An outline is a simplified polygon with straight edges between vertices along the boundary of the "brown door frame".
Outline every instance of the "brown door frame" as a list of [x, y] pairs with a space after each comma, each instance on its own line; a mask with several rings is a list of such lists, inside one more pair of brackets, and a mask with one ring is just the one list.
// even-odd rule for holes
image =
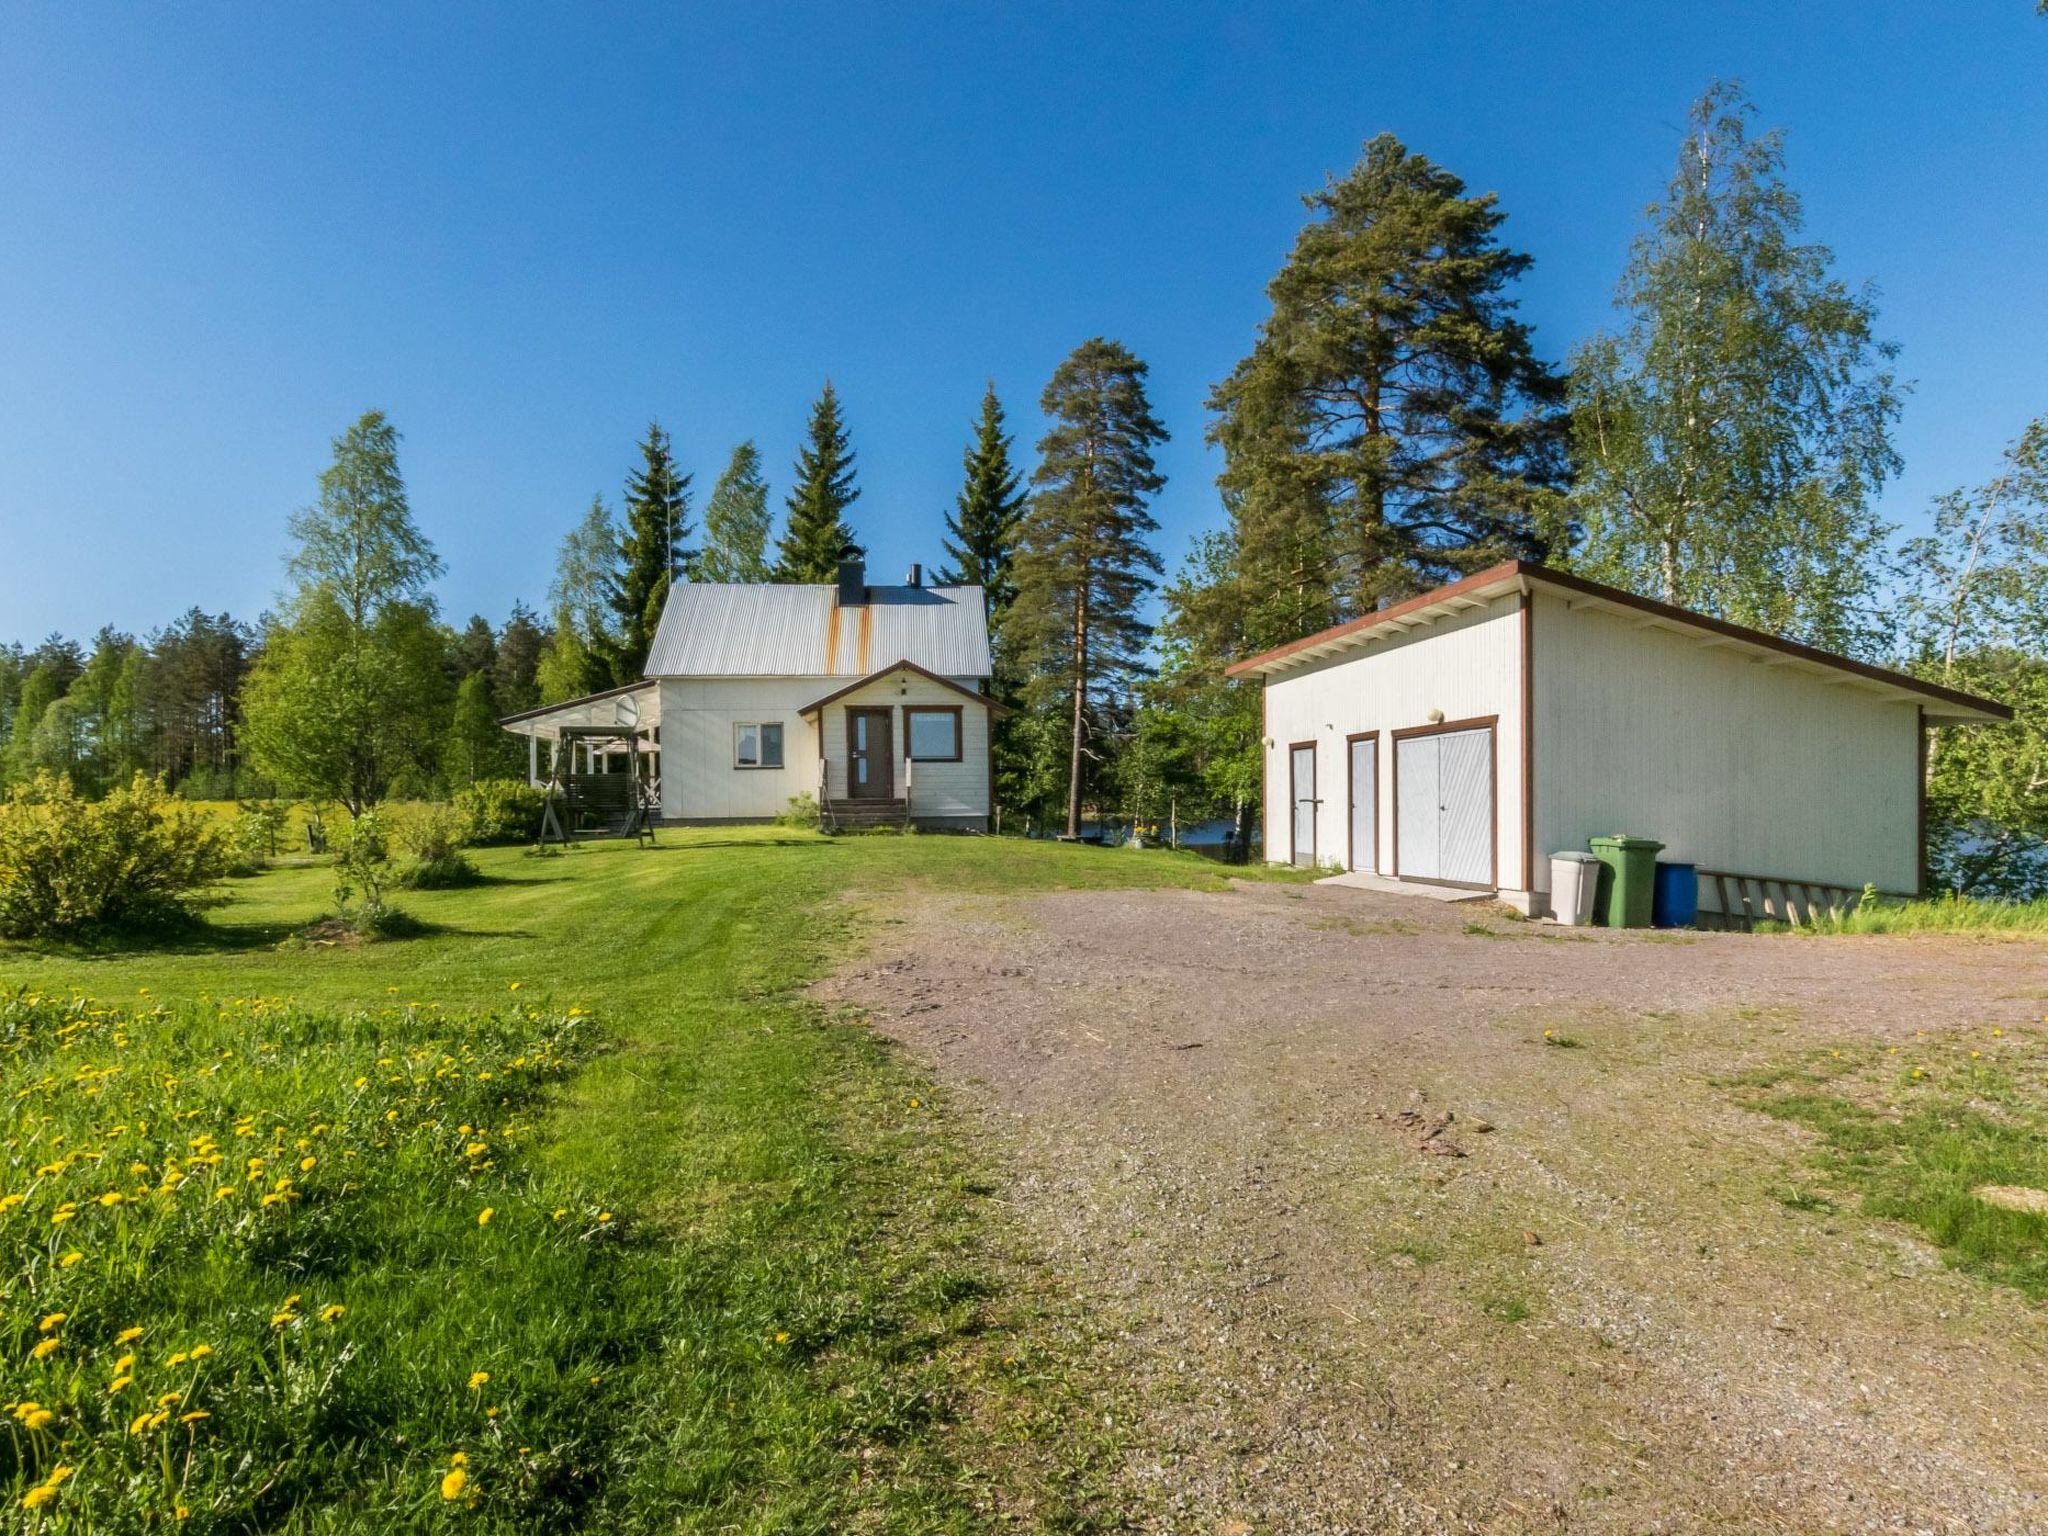
[[1378, 874], [1377, 849], [1377, 834], [1379, 830], [1377, 815], [1377, 790], [1380, 753], [1378, 748], [1379, 730], [1351, 733], [1345, 737], [1346, 753], [1347, 812], [1346, 832], [1347, 869], [1356, 870], [1355, 825], [1356, 794], [1355, 755], [1353, 748], [1360, 741], [1371, 741], [1374, 770], [1374, 846], [1371, 852], [1370, 873]]
[[1310, 860], [1308, 866], [1299, 866], [1298, 859], [1299, 850], [1295, 845], [1297, 820], [1298, 792], [1295, 770], [1296, 752], [1305, 748], [1311, 753], [1312, 774], [1318, 781], [1315, 787], [1319, 790], [1319, 756], [1316, 740], [1289, 743], [1288, 753], [1289, 771], [1289, 791], [1288, 811], [1290, 866], [1316, 868], [1316, 839], [1318, 830], [1320, 797], [1311, 797]]
[[[845, 711], [845, 734], [847, 754], [847, 792], [850, 799], [894, 799], [894, 709], [890, 706], [848, 706]], [[869, 731], [869, 746], [859, 754], [870, 764], [869, 787], [862, 789], [853, 770], [856, 755], [854, 719], [863, 716], [878, 723], [882, 748], [879, 758], [880, 772], [876, 772], [876, 727], [871, 723]]]
[[1491, 889], [1499, 890], [1499, 718], [1497, 714], [1391, 731], [1394, 771], [1392, 789], [1393, 830], [1393, 878], [1412, 879], [1417, 882], [1468, 889], [1486, 889], [1471, 883], [1402, 875], [1400, 867], [1399, 826], [1399, 744], [1406, 739], [1482, 729], [1489, 732], [1491, 801], [1488, 819], [1492, 884]]

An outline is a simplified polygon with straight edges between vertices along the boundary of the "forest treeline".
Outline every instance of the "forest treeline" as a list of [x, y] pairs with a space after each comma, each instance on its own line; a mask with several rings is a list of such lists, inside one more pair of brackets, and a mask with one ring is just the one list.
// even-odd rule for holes
[[[1975, 484], [1942, 496], [1910, 539], [1878, 517], [1876, 499], [1901, 466], [1892, 436], [1906, 391], [1871, 288], [1838, 276], [1832, 251], [1808, 232], [1777, 132], [1759, 132], [1739, 87], [1716, 84], [1692, 108], [1672, 176], [1624, 257], [1610, 325], [1557, 360], [1543, 356], [1515, 298], [1533, 257], [1511, 245], [1499, 201], [1387, 134], [1315, 192], [1244, 358], [1211, 390], [1205, 432], [1220, 451], [1222, 520], [1167, 574], [1151, 509], [1165, 484], [1153, 455], [1169, 434], [1150, 404], [1146, 363], [1116, 339], [1087, 339], [1057, 367], [1037, 402], [1046, 430], [1026, 456], [991, 385], [969, 423], [959, 496], [933, 523], [949, 580], [986, 589], [996, 652], [995, 690], [1015, 708], [996, 742], [997, 794], [1007, 830], [1226, 820], [1248, 839], [1260, 787], [1257, 690], [1224, 681], [1229, 662], [1511, 557], [1538, 558], [1632, 590], [2004, 700], [2018, 712], [2012, 726], [1937, 733], [1927, 769], [1936, 880], [1978, 894], [2034, 894], [2048, 888], [2048, 418], [2014, 408], [2010, 451]], [[601, 495], [565, 530], [545, 606], [450, 624], [432, 594], [442, 563], [411, 513], [393, 424], [373, 411], [341, 433], [313, 504], [292, 517], [287, 591], [255, 623], [193, 610], [158, 632], [0, 647], [0, 776], [15, 784], [49, 771], [95, 793], [143, 771], [196, 798], [288, 793], [363, 807], [393, 795], [432, 796], [524, 768], [500, 715], [637, 679], [672, 581], [829, 581], [841, 548], [859, 542], [857, 459], [843, 403], [829, 382], [815, 403], [777, 515], [758, 446], [738, 444], [704, 495], [665, 430], [649, 426], [615, 507]]]

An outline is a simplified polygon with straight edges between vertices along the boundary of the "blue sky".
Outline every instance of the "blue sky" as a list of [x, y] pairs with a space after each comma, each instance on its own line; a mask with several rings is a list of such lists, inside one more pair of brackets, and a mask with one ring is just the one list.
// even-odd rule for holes
[[8, 5], [0, 13], [0, 637], [157, 626], [193, 603], [253, 618], [278, 590], [285, 515], [308, 500], [332, 435], [372, 405], [399, 425], [416, 515], [450, 564], [441, 599], [453, 618], [542, 600], [558, 536], [598, 490], [613, 500], [649, 417], [670, 428], [703, 496], [735, 441], [756, 438], [781, 496], [808, 404], [828, 374], [845, 396], [865, 492], [853, 519], [882, 573], [934, 559], [982, 380], [993, 377], [1028, 447], [1041, 384], [1066, 350], [1097, 332], [1119, 337], [1151, 363], [1155, 406], [1173, 433], [1158, 510], [1169, 567], [1218, 515], [1202, 401], [1249, 343], [1269, 279], [1303, 217], [1298, 197], [1388, 129], [1504, 201], [1510, 239], [1538, 259], [1521, 298], [1551, 357], [1603, 322], [1627, 243], [1669, 171], [1685, 106], [1711, 77], [1738, 76], [1789, 141], [1791, 175], [1845, 277], [1873, 280], [1913, 392], [1898, 437], [1907, 468], [1883, 502], [1892, 519], [1915, 520], [1933, 492], [1983, 477], [2028, 417], [2048, 411], [2048, 26], [2028, 0], [1837, 4], [1466, 4], [1252, 5], [170, 6]]

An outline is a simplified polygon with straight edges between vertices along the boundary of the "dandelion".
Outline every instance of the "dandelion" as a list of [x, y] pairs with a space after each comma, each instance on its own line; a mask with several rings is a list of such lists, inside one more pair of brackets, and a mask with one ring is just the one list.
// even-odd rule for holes
[[601, 1223], [610, 1223], [613, 1219], [613, 1213], [606, 1211], [601, 1211], [597, 1219]]
[[469, 1376], [468, 1385], [469, 1389], [473, 1391], [479, 1390], [492, 1379], [490, 1374], [486, 1371], [479, 1370], [474, 1372]]
[[202, 1410], [194, 1410], [181, 1415], [178, 1423], [188, 1425], [202, 1421], [211, 1417], [209, 1412]]
[[774, 1342], [779, 1345], [787, 1343], [791, 1336], [786, 1332], [777, 1332], [774, 1337]]
[[114, 1370], [118, 1373], [127, 1371], [134, 1365], [136, 1358], [135, 1354], [129, 1353], [124, 1355], [117, 1359], [114, 1365]]
[[319, 1315], [320, 1319], [323, 1323], [331, 1323], [341, 1317], [346, 1311], [345, 1305], [336, 1303], [323, 1307]]
[[56, 1414], [49, 1409], [37, 1408], [22, 1417], [21, 1421], [28, 1430], [35, 1431], [46, 1429], [56, 1421]]
[[51, 1313], [42, 1318], [39, 1324], [39, 1332], [48, 1333], [52, 1331], [67, 1320], [68, 1314], [60, 1311]]
[[118, 1345], [126, 1344], [138, 1340], [144, 1335], [145, 1329], [139, 1326], [126, 1329], [117, 1334], [114, 1342]]
[[190, 1353], [190, 1358], [195, 1361], [208, 1357], [214, 1352], [212, 1346], [203, 1343], [194, 1346]]
[[55, 1337], [42, 1340], [35, 1345], [31, 1352], [33, 1358], [38, 1361], [45, 1360], [59, 1349], [61, 1341]]
[[151, 1411], [145, 1410], [134, 1418], [129, 1425], [128, 1434], [132, 1437], [142, 1435], [150, 1426], [150, 1422], [154, 1416]]
[[465, 1452], [459, 1450], [451, 1454], [450, 1461], [450, 1467], [464, 1467], [468, 1465], [468, 1458]]
[[444, 1500], [451, 1501], [461, 1498], [467, 1487], [469, 1479], [466, 1469], [458, 1466], [451, 1469], [441, 1480], [440, 1491]]
[[303, 1172], [310, 1172], [316, 1165], [318, 1160], [316, 1156], [308, 1155], [299, 1162], [299, 1169]]
[[108, 1396], [117, 1395], [133, 1383], [133, 1376], [126, 1374], [121, 1374], [114, 1378], [108, 1388]]
[[514, 980], [509, 986], [508, 990], [513, 991], [520, 990], [522, 983]]
[[83, 1260], [83, 1253], [73, 1250], [63, 1255], [58, 1262], [58, 1268], [70, 1268]]
[[477, 1223], [479, 1227], [487, 1226], [495, 1215], [494, 1207], [486, 1207], [478, 1214]]

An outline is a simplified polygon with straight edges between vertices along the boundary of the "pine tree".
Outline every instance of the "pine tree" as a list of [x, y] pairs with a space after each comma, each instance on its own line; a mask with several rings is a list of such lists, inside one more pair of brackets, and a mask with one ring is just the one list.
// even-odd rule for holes
[[1538, 359], [1506, 289], [1531, 263], [1497, 240], [1504, 217], [1491, 195], [1469, 196], [1459, 178], [1383, 134], [1369, 142], [1354, 169], [1304, 200], [1314, 215], [1268, 289], [1272, 309], [1249, 356], [1212, 392], [1212, 438], [1227, 456], [1220, 484], [1233, 521], [1240, 572], [1263, 636], [1290, 638], [1511, 556], [1540, 553], [1544, 529], [1556, 522], [1565, 475], [1564, 382]]
[[974, 440], [963, 456], [965, 482], [956, 502], [956, 510], [945, 518], [948, 538], [943, 547], [951, 565], [940, 579], [947, 584], [982, 586], [991, 624], [997, 627], [1014, 597], [1011, 568], [1019, 522], [1025, 503], [1020, 478], [1010, 460], [1011, 437], [1003, 431], [1004, 414], [991, 381], [982, 400]]
[[642, 464], [627, 479], [624, 497], [624, 526], [619, 543], [619, 562], [613, 600], [617, 621], [615, 673], [621, 683], [640, 679], [670, 584], [690, 569], [695, 554], [684, 547], [690, 535], [690, 475], [677, 470], [670, 437], [658, 424], [652, 423], [640, 445]]
[[766, 554], [771, 519], [768, 507], [768, 490], [756, 445], [750, 440], [738, 445], [714, 486], [705, 511], [705, 546], [699, 561], [697, 576], [701, 581], [723, 583], [762, 583], [771, 579]]
[[854, 459], [835, 390], [828, 380], [810, 415], [806, 442], [794, 465], [794, 483], [787, 499], [787, 522], [778, 550], [775, 579], [789, 584], [833, 581], [842, 550], [855, 542], [844, 516], [861, 493], [855, 484]]
[[515, 602], [506, 623], [498, 634], [491, 675], [492, 691], [496, 704], [508, 714], [535, 707], [540, 701], [537, 679], [539, 660], [549, 637], [536, 614], [521, 602]]
[[1116, 704], [1145, 671], [1144, 652], [1150, 631], [1139, 614], [1161, 565], [1147, 538], [1157, 527], [1147, 503], [1164, 485], [1150, 451], [1168, 435], [1153, 416], [1144, 388], [1147, 366], [1120, 344], [1100, 337], [1081, 344], [1056, 370], [1041, 399], [1041, 410], [1055, 423], [1038, 445], [1041, 462], [1032, 477], [1034, 491], [1023, 516], [1013, 571], [1017, 593], [1004, 622], [1004, 641], [1025, 676], [1023, 695], [1028, 708], [1047, 722], [1055, 709], [1066, 718], [1066, 832], [1078, 837], [1083, 786], [1101, 711]]
[[1897, 349], [1875, 340], [1875, 303], [1831, 276], [1832, 254], [1823, 244], [1802, 242], [1801, 202], [1784, 180], [1780, 135], [1749, 136], [1753, 109], [1736, 86], [1717, 83], [1694, 105], [1674, 176], [1631, 255], [1616, 298], [1627, 324], [1584, 345], [1573, 359], [1573, 416], [1580, 477], [1572, 507], [1585, 535], [1572, 563], [1589, 575], [1682, 605], [1840, 649], [1858, 645], [1877, 580], [1883, 533], [1870, 501], [1899, 464], [1888, 434], [1900, 407], [1900, 390], [1887, 365]]

